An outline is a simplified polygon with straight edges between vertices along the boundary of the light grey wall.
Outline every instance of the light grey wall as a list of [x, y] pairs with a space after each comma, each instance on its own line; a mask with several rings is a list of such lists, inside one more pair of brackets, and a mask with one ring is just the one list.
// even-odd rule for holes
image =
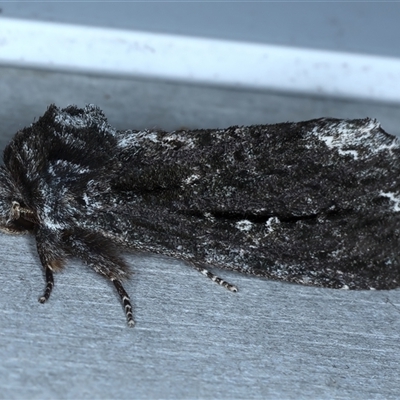
[[[127, 257], [136, 274], [126, 287], [132, 298], [137, 325], [133, 330], [126, 327], [122, 308], [112, 286], [77, 262], [70, 263], [63, 274], [56, 274], [56, 286], [49, 302], [44, 305], [37, 303], [45, 284], [33, 240], [0, 235], [0, 399], [152, 398], [181, 399], [193, 398], [394, 399], [400, 394], [398, 367], [400, 363], [400, 291], [342, 291], [291, 285], [219, 271], [222, 277], [239, 286], [239, 294], [228, 293], [182, 263], [159, 257]], [[122, 79], [4, 67], [0, 71], [0, 148], [18, 130], [29, 124], [53, 102], [58, 105], [96, 103], [104, 110], [111, 124], [121, 129], [158, 126], [165, 129], [207, 127], [291, 121], [326, 116], [353, 118], [369, 116], [378, 118], [388, 132], [400, 135], [400, 105], [356, 102], [336, 99], [285, 95], [278, 93], [200, 86], [148, 80]], [[213, 37], [386, 55], [400, 56], [397, 42], [400, 35], [398, 20], [400, 3], [168, 3], [11, 2], [0, 2], [3, 16]]]
[[99, 2], [77, 2], [73, 1], [31, 2], [10, 1], [0, 3], [3, 16], [89, 25], [208, 37], [304, 47], [395, 56], [400, 56], [400, 48], [397, 44], [400, 36], [400, 3], [380, 1], [370, 2], [321, 2], [317, 1], [305, 2], [256, 2], [252, 1], [230, 2], [196, 1], [174, 2], [167, 1], [147, 2], [121, 2], [117, 1]]
[[361, 118], [370, 117], [377, 118], [387, 132], [400, 136], [400, 104], [372, 103], [322, 97], [314, 97], [253, 90], [246, 90], [137, 79], [123, 79], [56, 72], [0, 67], [0, 150], [15, 133], [43, 114], [49, 104], [54, 103], [62, 108], [72, 103], [82, 106], [88, 103], [97, 104], [103, 109], [110, 123], [119, 129], [137, 129], [157, 127], [161, 129], [170, 130], [186, 127], [190, 129], [201, 128], [222, 128], [234, 125], [262, 124], [304, 120], [326, 116], [341, 118]]
[[[113, 79], [104, 77], [0, 67], [0, 149], [14, 133], [42, 114], [50, 102], [62, 107], [72, 104], [96, 103], [104, 110], [111, 123], [120, 129], [131, 128], [157, 127], [169, 130], [184, 126], [189, 128], [208, 127], [225, 127], [236, 124], [240, 125], [302, 120], [324, 116], [343, 118], [373, 117], [378, 119], [389, 133], [400, 135], [400, 104], [363, 102], [339, 99], [293, 95], [252, 90], [242, 90], [138, 79]], [[53, 21], [117, 28], [122, 28], [278, 44], [394, 56], [400, 56], [400, 48], [397, 44], [400, 33], [400, 3], [376, 2], [237, 2], [117, 2], [84, 2], [66, 1], [40, 2], [0, 1], [1, 16], [46, 21]]]

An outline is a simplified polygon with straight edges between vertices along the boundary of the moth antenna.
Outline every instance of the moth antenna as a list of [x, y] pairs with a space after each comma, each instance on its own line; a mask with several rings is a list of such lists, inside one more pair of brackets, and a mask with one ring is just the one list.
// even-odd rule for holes
[[191, 263], [192, 267], [194, 268], [202, 274], [210, 279], [214, 282], [221, 286], [222, 286], [232, 292], [237, 292], [238, 290], [237, 286], [233, 285], [214, 274], [208, 270], [195, 264]]
[[43, 296], [42, 295], [39, 299], [39, 302], [43, 304], [44, 303], [49, 299], [51, 293], [54, 286], [54, 281], [53, 274], [52, 270], [48, 267], [46, 266], [45, 270], [46, 282], [45, 290]]
[[132, 327], [136, 324], [133, 318], [131, 301], [129, 296], [122, 285], [122, 284], [119, 280], [115, 279], [111, 279], [119, 294], [122, 302], [127, 320], [128, 327]]

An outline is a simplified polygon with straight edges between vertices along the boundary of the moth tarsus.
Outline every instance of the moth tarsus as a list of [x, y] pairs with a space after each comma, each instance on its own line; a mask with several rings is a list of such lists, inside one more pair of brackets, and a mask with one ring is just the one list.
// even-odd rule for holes
[[123, 287], [120, 281], [115, 279], [112, 281], [117, 290], [117, 291], [120, 296], [124, 309], [127, 321], [127, 323], [129, 327], [133, 327], [135, 324], [133, 317], [132, 311], [132, 307], [129, 296]]
[[195, 270], [196, 269], [202, 274], [210, 279], [214, 282], [232, 292], [237, 292], [238, 288], [234, 285], [231, 284], [219, 277], [214, 274], [205, 268], [194, 266]]
[[123, 286], [131, 272], [120, 251], [148, 252], [176, 258], [185, 261], [214, 282], [234, 292], [238, 289], [207, 269], [214, 267], [285, 281], [331, 288], [367, 289], [391, 289], [399, 286], [400, 170], [400, 147], [396, 138], [386, 133], [374, 119], [344, 120], [325, 118], [302, 122], [187, 131], [130, 130], [119, 131], [111, 127], [99, 107], [89, 105], [82, 109], [72, 106], [61, 110], [52, 104], [42, 117], [17, 133], [4, 152], [4, 166], [0, 166], [0, 229], [8, 234], [30, 233], [35, 236], [39, 256], [45, 272], [46, 286], [40, 302], [48, 301], [54, 285], [53, 272], [61, 271], [67, 258], [75, 257], [113, 283], [121, 299], [129, 327], [134, 325], [131, 301]]
[[54, 282], [53, 273], [49, 267], [46, 267], [45, 270], [46, 285], [45, 287], [44, 294], [39, 298], [39, 302], [43, 304], [44, 303], [49, 299], [51, 293], [54, 286]]

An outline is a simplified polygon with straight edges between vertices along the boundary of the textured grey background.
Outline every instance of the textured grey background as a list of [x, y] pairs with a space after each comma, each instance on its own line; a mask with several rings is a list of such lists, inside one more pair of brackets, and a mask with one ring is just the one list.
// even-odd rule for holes
[[222, 272], [222, 276], [239, 286], [240, 292], [233, 294], [219, 287], [182, 263], [157, 257], [137, 258], [130, 255], [129, 260], [136, 272], [134, 279], [125, 288], [131, 293], [137, 325], [132, 330], [126, 326], [122, 308], [112, 287], [105, 280], [74, 262], [63, 273], [56, 276], [56, 286], [49, 304], [42, 305], [36, 300], [42, 291], [44, 283], [33, 241], [23, 237], [1, 237], [2, 262], [0, 278], [0, 397], [4, 399], [15, 398], [171, 398], [354, 398], [398, 398], [400, 384], [398, 376], [400, 359], [400, 291], [369, 291], [355, 292], [298, 286]]
[[[137, 326], [133, 329], [128, 329], [118, 297], [110, 284], [76, 262], [70, 263], [64, 273], [56, 275], [56, 286], [49, 303], [42, 305], [37, 300], [44, 287], [44, 280], [33, 242], [24, 237], [0, 236], [0, 399], [49, 398], [294, 398], [397, 398], [400, 391], [399, 369], [400, 361], [400, 291], [379, 292], [375, 291], [354, 292], [305, 287], [221, 272], [222, 277], [239, 286], [240, 292], [233, 294], [219, 287], [184, 264], [165, 258], [128, 258], [136, 274], [126, 287], [132, 298]], [[216, 126], [303, 119], [325, 115], [348, 117], [378, 116], [389, 133], [399, 133], [400, 111], [399, 105], [361, 104], [330, 99], [292, 97], [275, 93], [250, 92], [158, 82], [114, 80], [85, 76], [1, 68], [0, 81], [1, 125], [3, 143], [18, 129], [28, 124], [53, 101], [59, 104], [95, 102], [105, 109], [111, 123], [122, 128], [157, 125], [170, 129], [179, 126]]]
[[[379, 399], [398, 398], [400, 391], [400, 290], [355, 292], [298, 286], [218, 271], [220, 275], [240, 287], [236, 294], [224, 290], [184, 264], [167, 258], [127, 256], [136, 274], [126, 287], [132, 298], [137, 326], [132, 330], [126, 326], [122, 308], [114, 289], [109, 283], [76, 261], [69, 263], [64, 273], [55, 275], [56, 286], [49, 302], [43, 306], [37, 300], [45, 285], [33, 239], [0, 235], [0, 399], [153, 398], [179, 399], [188, 398], [297, 398]], [[359, 103], [340, 99], [314, 98], [282, 94], [140, 80], [116, 79], [0, 67], [0, 148], [4, 146], [14, 133], [42, 114], [50, 102], [58, 105], [96, 103], [104, 109], [111, 123], [119, 128], [140, 128], [157, 126], [164, 129], [210, 127], [302, 120], [322, 116], [353, 118], [369, 116], [378, 118], [388, 132], [400, 135], [400, 104]], [[26, 3], [1, 1], [2, 15], [47, 20], [264, 42], [399, 56], [398, 3], [300, 4], [246, 4], [154, 3]]]

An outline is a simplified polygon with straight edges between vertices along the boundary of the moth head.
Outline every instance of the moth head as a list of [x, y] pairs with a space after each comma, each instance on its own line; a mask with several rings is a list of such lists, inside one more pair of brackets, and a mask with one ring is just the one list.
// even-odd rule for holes
[[0, 166], [0, 231], [9, 234], [20, 234], [29, 232], [33, 228], [33, 224], [29, 221], [26, 221], [25, 218], [20, 218], [20, 205], [18, 201], [12, 200], [15, 196], [12, 183], [9, 172], [2, 166]]

